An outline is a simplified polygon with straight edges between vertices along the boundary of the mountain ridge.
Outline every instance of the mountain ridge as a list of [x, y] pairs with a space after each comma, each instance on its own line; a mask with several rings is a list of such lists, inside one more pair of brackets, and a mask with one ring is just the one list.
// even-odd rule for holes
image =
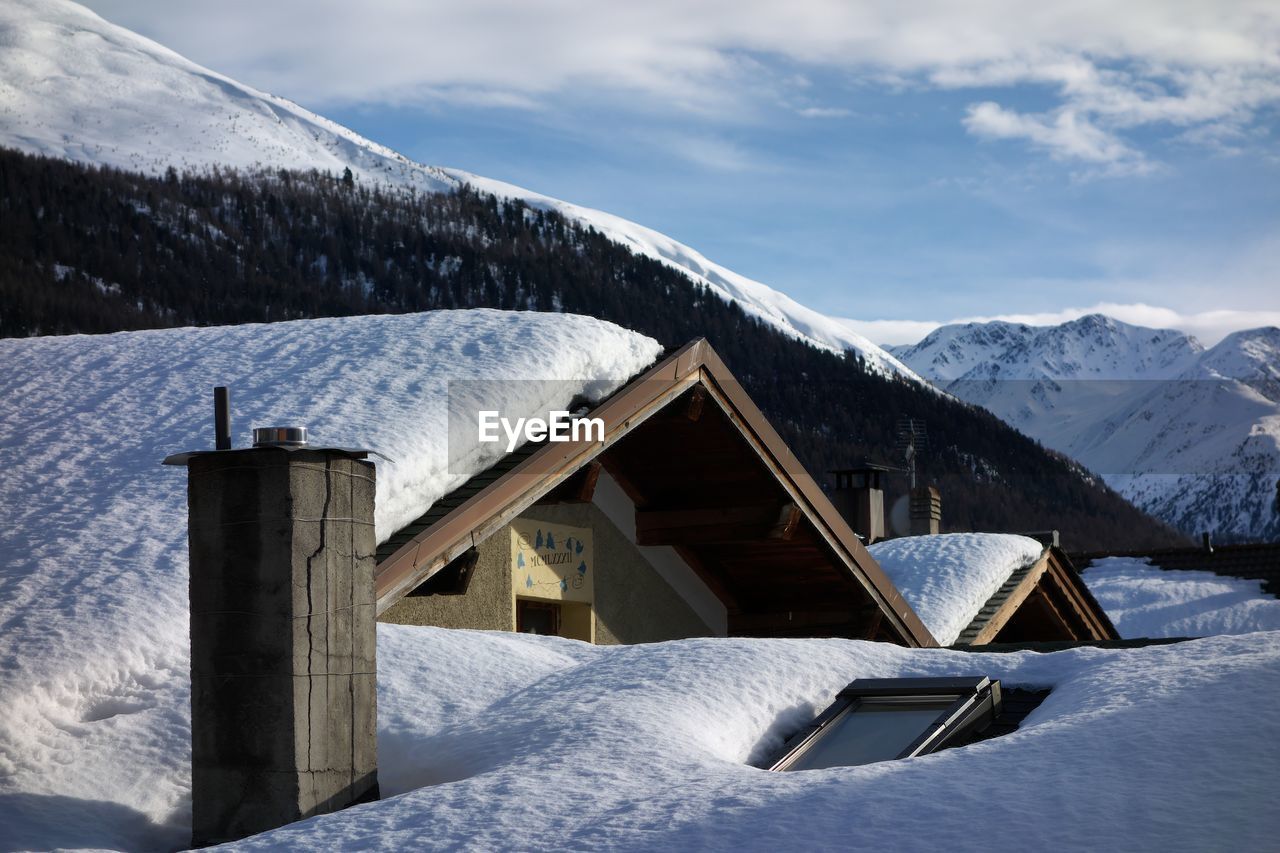
[[[0, 149], [0, 335], [97, 333], [136, 329], [270, 322], [297, 318], [462, 308], [550, 311], [592, 315], [641, 332], [672, 348], [699, 336], [708, 339], [806, 468], [817, 476], [866, 458], [888, 460], [901, 416], [927, 422], [931, 444], [918, 458], [920, 470], [944, 495], [943, 529], [1006, 532], [1059, 528], [1065, 540], [1083, 549], [1156, 547], [1178, 543], [1182, 537], [1129, 504], [1077, 464], [1022, 435], [989, 413], [907, 379], [867, 370], [855, 353], [841, 355], [797, 339], [698, 286], [675, 269], [556, 213], [464, 188], [446, 194], [379, 190], [313, 171], [246, 173], [223, 169], [155, 177]], [[891, 502], [906, 489], [906, 476], [891, 473], [885, 488]]]
[[1080, 544], [1174, 541], [1177, 534], [1134, 509], [1080, 467], [1000, 424], [994, 417], [950, 398], [843, 324], [710, 261], [688, 246], [635, 223], [458, 170], [422, 166], [304, 109], [202, 68], [65, 0], [13, 0], [0, 14], [0, 144], [37, 156], [33, 161], [0, 151], [0, 181], [7, 181], [4, 203], [23, 213], [0, 239], [0, 286], [10, 304], [0, 319], [22, 334], [242, 322], [445, 307], [491, 307], [588, 313], [645, 332], [669, 345], [707, 335], [812, 471], [821, 472], [893, 448], [895, 418], [906, 415], [929, 421], [937, 449], [930, 474], [944, 490], [951, 529], [1018, 530], [1060, 527]]
[[1135, 326], [1095, 314], [1056, 326], [1035, 327], [1018, 324], [955, 324], [937, 329], [916, 345], [893, 348], [903, 361], [947, 392], [988, 409], [1016, 428], [1079, 461], [1136, 504], [1189, 534], [1209, 529], [1227, 540], [1280, 537], [1280, 515], [1275, 510], [1276, 483], [1280, 476], [1280, 329], [1265, 327], [1232, 333], [1210, 349], [1183, 332]]
[[251, 87], [199, 65], [68, 0], [8, 0], [0, 13], [0, 144], [23, 151], [152, 174], [216, 165], [240, 168], [316, 169], [340, 174], [349, 167], [356, 179], [427, 191], [448, 191], [464, 185], [556, 212], [600, 230], [613, 240], [681, 271], [693, 281], [792, 336], [836, 352], [853, 351], [873, 370], [925, 383], [889, 353], [836, 320], [804, 306], [787, 295], [711, 261], [696, 250], [654, 230], [602, 211], [578, 205], [458, 169], [423, 165], [288, 100]]

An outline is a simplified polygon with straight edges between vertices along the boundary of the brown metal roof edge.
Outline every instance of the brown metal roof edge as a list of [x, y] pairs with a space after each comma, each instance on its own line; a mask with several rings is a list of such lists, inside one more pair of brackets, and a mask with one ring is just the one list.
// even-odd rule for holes
[[703, 351], [709, 349], [705, 339], [698, 339], [680, 348], [606, 399], [590, 414], [605, 421], [605, 440], [549, 443], [395, 551], [375, 569], [375, 596], [379, 615], [444, 565], [542, 496], [579, 467], [594, 458], [640, 423], [648, 413], [684, 391], [684, 386], [697, 379]]
[[1048, 570], [1051, 547], [1045, 547], [1037, 558], [1026, 566], [1014, 570], [1001, 586], [982, 606], [961, 635], [967, 632], [978, 620], [982, 611], [998, 596], [1004, 591], [1005, 584], [1018, 572], [1023, 572], [1022, 576], [1014, 586], [1006, 595], [995, 612], [983, 622], [970, 644], [975, 645], [987, 644], [1001, 630], [1026, 599], [1043, 574]]
[[865, 583], [873, 599], [879, 601], [895, 617], [910, 640], [922, 647], [934, 647], [939, 643], [865, 547], [817, 483], [795, 456], [714, 350], [708, 344], [703, 352], [703, 371], [728, 401], [737, 417], [732, 420], [752, 434], [808, 504], [808, 515], [823, 536], [837, 553], [846, 555], [856, 577]]
[[[607, 399], [590, 414], [605, 421], [605, 441], [549, 443], [393, 553], [375, 571], [376, 612], [381, 613], [464, 550], [477, 544], [576, 470], [609, 447], [700, 378], [711, 382], [729, 404], [730, 420], [756, 440], [808, 505], [808, 516], [838, 554], [845, 554], [855, 576], [904, 629], [904, 639], [926, 648], [939, 644], [869, 553], [704, 337], [681, 347]], [[522, 488], [513, 488], [521, 477], [529, 478]]]
[[1119, 649], [1127, 649], [1176, 644], [1201, 639], [1197, 637], [1173, 637], [1171, 638], [1135, 638], [1110, 640], [1060, 641], [1025, 641], [979, 645], [954, 644], [945, 648], [954, 651], [994, 654], [1027, 651], [1039, 653], [1049, 653], [1080, 648]]
[[[1082, 622], [1103, 635], [1099, 640], [1115, 640], [1121, 637], [1104, 610], [1094, 597], [1064, 551], [1056, 546], [1047, 546], [1014, 588], [1008, 594], [997, 611], [986, 620], [970, 644], [976, 646], [989, 644], [1023, 603], [1031, 589], [1046, 575], [1054, 579], [1080, 617]], [[1003, 586], [992, 597], [1000, 594]]]
[[1078, 569], [1074, 565], [1067, 552], [1058, 546], [1050, 546], [1049, 551], [1074, 592], [1082, 601], [1091, 615], [1110, 638], [1119, 639], [1120, 635], [1105, 610], [1093, 595]]

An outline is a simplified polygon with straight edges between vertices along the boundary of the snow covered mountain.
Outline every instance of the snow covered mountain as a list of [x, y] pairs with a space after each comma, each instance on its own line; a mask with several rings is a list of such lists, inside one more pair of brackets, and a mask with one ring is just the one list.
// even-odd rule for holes
[[1280, 517], [1275, 506], [1280, 468], [1280, 329], [1266, 328], [1236, 332], [1208, 350], [1186, 333], [1129, 325], [1095, 314], [1054, 327], [1036, 327], [1005, 323], [943, 326], [914, 346], [893, 348], [902, 361], [952, 394], [988, 409], [1022, 431], [1084, 463], [1141, 508], [1190, 533], [1209, 530], [1225, 538], [1274, 538], [1280, 534]]
[[1157, 330], [1129, 325], [1095, 313], [1051, 328], [1001, 322], [960, 324], [941, 327], [915, 345], [890, 348], [905, 355], [932, 380], [975, 381], [990, 378], [1030, 380], [1043, 379], [1162, 379], [1175, 377], [1190, 368], [1205, 350], [1196, 339], [1176, 330]]
[[894, 357], [838, 321], [806, 307], [782, 293], [713, 262], [695, 250], [653, 230], [602, 211], [586, 208], [459, 170], [422, 165], [284, 99], [254, 89], [194, 63], [152, 41], [106, 21], [84, 7], [66, 0], [8, 0], [0, 6], [0, 146], [148, 173], [218, 164], [241, 168], [315, 169], [337, 173], [348, 167], [361, 181], [380, 181], [427, 191], [447, 191], [464, 183], [500, 196], [516, 198], [590, 225], [620, 243], [684, 272], [690, 279], [790, 335], [838, 352], [853, 351], [879, 372], [917, 378]]

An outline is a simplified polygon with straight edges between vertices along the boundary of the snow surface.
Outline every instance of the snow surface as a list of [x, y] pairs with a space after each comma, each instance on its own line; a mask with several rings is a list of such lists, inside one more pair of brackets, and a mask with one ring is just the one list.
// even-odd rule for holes
[[[691, 640], [638, 646], [596, 647], [562, 639], [380, 625], [380, 774], [387, 799], [264, 834], [235, 846], [245, 849], [678, 850], [844, 850], [854, 846], [907, 851], [990, 850], [993, 837], [1025, 850], [1137, 851], [1274, 850], [1280, 820], [1272, 799], [1280, 773], [1280, 634], [1268, 633], [1133, 650], [1084, 649], [1050, 654], [979, 654], [840, 640]], [[853, 678], [987, 674], [1009, 685], [1053, 687], [1047, 700], [1012, 735], [918, 759], [816, 771], [773, 773], [753, 768], [830, 701]]]
[[261, 92], [194, 63], [67, 0], [8, 0], [0, 6], [0, 144], [31, 152], [149, 173], [219, 164], [241, 168], [317, 169], [337, 174], [349, 166], [356, 178], [429, 191], [449, 191], [465, 183], [498, 196], [519, 199], [595, 228], [617, 242], [686, 274], [692, 281], [788, 335], [836, 352], [853, 351], [874, 370], [923, 382], [895, 358], [837, 320], [807, 308], [786, 295], [710, 261], [695, 250], [653, 230], [607, 213], [579, 206], [461, 170], [421, 165], [280, 97]]
[[1082, 578], [1123, 637], [1176, 637], [1221, 635], [1280, 630], [1280, 600], [1263, 592], [1261, 581], [1220, 576], [1208, 571], [1166, 570], [1150, 565], [1146, 558], [1112, 557], [1098, 560], [1082, 574]]
[[[1052, 654], [976, 654], [839, 640], [693, 640], [629, 647], [598, 647], [559, 638], [379, 625], [379, 750], [385, 800], [255, 837], [240, 846], [279, 849], [844, 849], [855, 835], [899, 850], [988, 849], [988, 826], [1028, 849], [1097, 850], [1099, 835], [1125, 850], [1271, 849], [1280, 826], [1269, 797], [1280, 779], [1280, 632], [1133, 650], [1084, 649]], [[188, 842], [190, 814], [184, 473], [157, 465], [166, 453], [208, 445], [208, 386], [232, 384], [239, 444], [251, 424], [303, 420], [321, 441], [374, 447], [398, 459], [379, 463], [379, 529], [385, 533], [395, 506], [424, 505], [463, 476], [442, 474], [437, 412], [446, 377], [569, 375], [570, 382], [513, 384], [562, 400], [597, 374], [630, 375], [654, 357], [656, 344], [603, 322], [570, 316], [472, 311], [215, 328], [0, 341], [0, 515], [0, 817], [0, 849], [87, 847], [131, 850], [172, 849]], [[1053, 686], [1054, 692], [1014, 735], [920, 760], [776, 775], [747, 766], [767, 756], [852, 678], [986, 673], [1011, 685]], [[933, 550], [958, 562], [963, 547], [952, 537], [934, 537]]]
[[1280, 476], [1280, 328], [1263, 328], [1233, 333], [1208, 351], [1184, 332], [1138, 327], [1093, 314], [1055, 327], [1034, 327], [1004, 322], [941, 327], [915, 346], [893, 348], [908, 365], [949, 393], [988, 409], [1019, 430], [1076, 459], [1141, 508], [1190, 534], [1211, 530], [1222, 539], [1270, 540], [1280, 536], [1280, 516], [1274, 509], [1275, 485]]
[[875, 543], [868, 550], [940, 644], [951, 645], [991, 597], [1015, 571], [1028, 565], [1040, 557], [1045, 548], [1035, 539], [1011, 534], [955, 533], [903, 537]]
[[64, 797], [108, 801], [85, 825], [127, 812], [139, 826], [185, 820], [188, 668], [186, 478], [184, 469], [159, 465], [168, 453], [212, 447], [211, 386], [231, 386], [236, 446], [248, 446], [251, 426], [306, 424], [316, 444], [369, 447], [395, 460], [378, 460], [376, 527], [381, 540], [501, 453], [492, 444], [446, 455], [446, 397], [451, 379], [526, 380], [485, 383], [495, 406], [513, 418], [565, 407], [576, 393], [598, 397], [650, 364], [660, 352], [655, 341], [605, 322], [580, 316], [478, 310], [0, 341], [0, 623], [0, 811], [59, 811]]
[[[889, 644], [841, 640], [690, 640], [634, 646], [599, 647], [560, 638], [381, 624], [379, 632], [379, 774], [384, 800], [292, 825], [231, 845], [237, 849], [630, 850], [849, 850], [850, 838], [893, 851], [990, 850], [992, 832], [1027, 850], [1272, 851], [1280, 819], [1271, 802], [1280, 771], [1280, 632], [1216, 638], [1141, 649], [994, 654], [906, 649]], [[986, 674], [1009, 686], [1051, 687], [1053, 691], [1014, 734], [923, 758], [832, 770], [774, 773], [753, 768], [821, 709], [853, 678]], [[0, 794], [6, 837], [14, 847], [93, 846], [138, 850], [181, 846], [189, 829], [178, 819], [156, 824], [105, 781], [87, 780], [66, 798]], [[185, 729], [172, 727], [166, 764], [138, 763], [136, 784], [186, 791]], [[185, 705], [187, 692], [165, 684], [151, 696]], [[126, 762], [133, 744], [118, 741], [110, 747]]]

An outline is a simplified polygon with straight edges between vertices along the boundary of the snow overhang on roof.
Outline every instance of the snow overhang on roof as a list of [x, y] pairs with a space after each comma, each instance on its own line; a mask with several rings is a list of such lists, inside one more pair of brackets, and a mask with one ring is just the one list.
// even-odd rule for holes
[[1110, 640], [1119, 636], [1062, 551], [1027, 536], [983, 533], [954, 533], [900, 538], [874, 544], [869, 551], [919, 613], [941, 643], [965, 645], [1040, 640]]
[[442, 513], [428, 514], [424, 527], [378, 564], [376, 585], [379, 613], [556, 489], [570, 489], [591, 463], [600, 462], [637, 506], [637, 531], [651, 544], [672, 545], [727, 606], [730, 634], [742, 636], [841, 636], [891, 639], [912, 646], [935, 646], [937, 641], [704, 339], [684, 346], [609, 398], [588, 415], [604, 422], [604, 439], [548, 443], [499, 464], [506, 472], [485, 476], [481, 488], [462, 488]]

